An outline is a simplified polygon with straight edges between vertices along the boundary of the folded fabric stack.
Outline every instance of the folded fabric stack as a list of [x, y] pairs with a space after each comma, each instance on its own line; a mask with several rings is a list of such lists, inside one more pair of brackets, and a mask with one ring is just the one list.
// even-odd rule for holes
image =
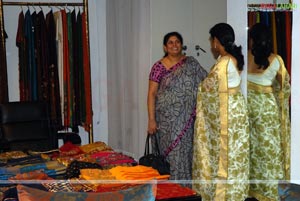
[[129, 165], [137, 165], [137, 163], [133, 158], [122, 153], [111, 151], [99, 151], [92, 154], [91, 153], [91, 158], [96, 160], [96, 162], [102, 166], [104, 168], [109, 168], [114, 167], [118, 165], [128, 166]]
[[97, 142], [85, 145], [79, 146], [72, 144], [69, 142], [59, 148], [59, 153], [49, 154], [43, 154], [42, 156], [46, 159], [56, 160], [67, 166], [73, 161], [77, 161], [95, 163], [99, 164], [102, 168], [107, 169], [117, 166], [132, 166], [137, 165], [137, 162], [131, 157], [121, 152], [114, 151], [113, 149], [102, 142]]
[[61, 175], [65, 173], [66, 167], [57, 161], [46, 161], [41, 158], [42, 157], [36, 156], [29, 156], [22, 158], [9, 161], [8, 160], [7, 166], [4, 166], [0, 168], [0, 179], [3, 180], [7, 180], [11, 178], [16, 176], [17, 174], [21, 174], [26, 173], [37, 170], [41, 170], [42, 171], [49, 176], [53, 177], [54, 178], [59, 175]]
[[113, 176], [115, 176], [117, 180], [134, 180], [132, 181], [139, 180], [143, 180], [145, 181], [154, 179], [159, 180], [167, 179], [171, 176], [169, 175], [160, 175], [158, 171], [157, 170], [150, 167], [139, 165], [131, 167], [118, 166], [110, 169], [109, 170]]
[[150, 167], [142, 166], [138, 165], [130, 167], [122, 166], [118, 166], [107, 170], [93, 169], [82, 169], [80, 172], [80, 178], [85, 180], [90, 183], [90, 187], [95, 190], [92, 191], [102, 192], [113, 191], [127, 188], [132, 186], [139, 185], [143, 183], [150, 183], [150, 184], [154, 182], [156, 185], [156, 180], [167, 180], [170, 175], [160, 175], [157, 170]]

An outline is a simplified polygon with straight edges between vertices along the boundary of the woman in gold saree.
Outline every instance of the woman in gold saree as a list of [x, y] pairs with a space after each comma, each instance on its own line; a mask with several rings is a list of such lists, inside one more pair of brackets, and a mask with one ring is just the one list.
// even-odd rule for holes
[[241, 47], [234, 44], [235, 38], [234, 31], [231, 26], [225, 23], [219, 23], [210, 29], [210, 35], [211, 49], [217, 60], [206, 79], [201, 82], [198, 88], [194, 143], [193, 168], [193, 189], [197, 191], [201, 196], [203, 201], [211, 200], [214, 201], [241, 201], [246, 199], [248, 195], [249, 161], [249, 123], [247, 113], [247, 106], [243, 95], [240, 90], [241, 77], [240, 74], [243, 69], [244, 62], [244, 58], [241, 52]]
[[279, 200], [278, 191], [278, 184], [279, 180], [290, 180], [290, 133], [289, 102], [290, 92], [289, 75], [280, 56], [272, 53], [271, 34], [269, 28], [265, 25], [261, 23], [257, 23], [251, 27], [249, 34], [250, 40], [248, 55], [248, 90], [247, 94], [251, 136], [250, 174], [251, 183], [250, 188], [250, 195], [261, 201], [268, 200], [266, 201]]

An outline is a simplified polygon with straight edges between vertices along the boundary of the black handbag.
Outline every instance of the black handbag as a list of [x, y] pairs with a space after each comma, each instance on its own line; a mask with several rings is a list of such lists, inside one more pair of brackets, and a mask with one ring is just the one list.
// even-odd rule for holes
[[[159, 148], [156, 134], [152, 135], [148, 134], [147, 137], [145, 147], [144, 157], [143, 155], [139, 160], [139, 164], [142, 165], [154, 168], [155, 169], [162, 175], [170, 174], [170, 165], [168, 161], [166, 160], [165, 156], [161, 155]], [[152, 140], [154, 139], [156, 148], [156, 151], [153, 151], [153, 149], [151, 154], [149, 151], [149, 141], [151, 136]]]

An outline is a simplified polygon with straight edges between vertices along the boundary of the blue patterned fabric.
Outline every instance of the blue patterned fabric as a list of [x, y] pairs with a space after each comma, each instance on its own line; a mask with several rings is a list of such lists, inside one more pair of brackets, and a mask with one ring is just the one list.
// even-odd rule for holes
[[300, 199], [300, 185], [296, 184], [286, 183], [280, 183], [278, 186], [278, 190], [279, 196], [281, 201], [299, 201]]
[[112, 192], [96, 193], [98, 192], [50, 192], [22, 185], [18, 185], [17, 188], [18, 196], [19, 200], [32, 200], [55, 201], [67, 200], [82, 201], [94, 200], [105, 201], [155, 201], [156, 191], [156, 184], [142, 184], [137, 186], [123, 190]]

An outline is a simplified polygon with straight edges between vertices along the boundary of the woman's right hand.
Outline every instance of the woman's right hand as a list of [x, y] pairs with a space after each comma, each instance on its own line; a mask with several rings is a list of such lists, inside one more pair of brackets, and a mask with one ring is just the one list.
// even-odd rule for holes
[[151, 135], [156, 133], [157, 129], [157, 124], [155, 120], [149, 120], [148, 123], [148, 131], [147, 129], [148, 134], [152, 134]]

